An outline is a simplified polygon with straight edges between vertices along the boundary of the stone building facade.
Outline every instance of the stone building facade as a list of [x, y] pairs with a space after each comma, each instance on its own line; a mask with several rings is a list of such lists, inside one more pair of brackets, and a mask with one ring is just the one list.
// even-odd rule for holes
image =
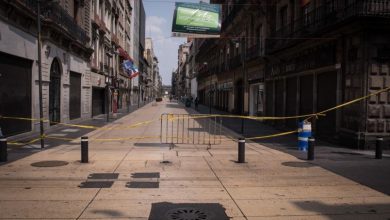
[[[202, 103], [230, 112], [247, 115], [288, 116], [310, 114], [324, 110], [390, 86], [389, 81], [389, 41], [390, 2], [385, 0], [350, 0], [346, 1], [300, 0], [273, 0], [265, 1], [243, 0], [216, 0], [210, 2], [222, 5], [222, 31], [220, 39], [197, 39], [196, 63], [198, 71], [198, 94]], [[340, 109], [327, 113], [325, 117], [312, 121], [314, 136], [361, 148], [369, 147], [376, 136], [389, 136], [390, 132], [388, 92]], [[298, 119], [271, 121], [274, 126], [289, 130], [297, 128]]]
[[[56, 3], [46, 2], [41, 2], [41, 26], [42, 46], [41, 46], [43, 113], [44, 118], [51, 120], [44, 125], [48, 128], [58, 122], [69, 122], [90, 117], [91, 113], [90, 103], [91, 95], [90, 86], [89, 59], [93, 51], [90, 46], [90, 1], [78, 1], [62, 0]], [[0, 103], [2, 115], [27, 118], [39, 118], [38, 73], [38, 61], [37, 22], [37, 1], [20, 0], [16, 1], [0, 1], [0, 23], [1, 27], [0, 48], [1, 59], [0, 63], [2, 71], [0, 83], [1, 96]], [[39, 131], [39, 121], [23, 121], [1, 120], [0, 125], [5, 135], [9, 136], [27, 132]]]

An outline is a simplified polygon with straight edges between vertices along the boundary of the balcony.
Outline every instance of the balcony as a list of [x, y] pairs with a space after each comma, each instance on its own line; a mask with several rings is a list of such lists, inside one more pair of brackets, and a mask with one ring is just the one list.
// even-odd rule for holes
[[291, 23], [284, 26], [270, 34], [272, 39], [267, 39], [266, 48], [266, 53], [272, 53], [289, 46], [294, 41], [297, 39], [320, 34], [328, 30], [335, 25], [344, 23], [356, 18], [366, 18], [370, 17], [385, 18], [390, 18], [390, 2], [387, 0], [354, 0], [345, 5], [342, 1], [336, 1], [332, 8], [329, 4], [323, 5], [311, 11], [305, 15]]
[[209, 70], [207, 66], [208, 65], [203, 65], [203, 66], [199, 68], [198, 75], [199, 76], [207, 76], [209, 74]]
[[103, 62], [100, 62], [99, 65], [99, 72], [102, 73], [104, 72], [104, 67]]
[[233, 8], [228, 15], [229, 16], [226, 16], [222, 23], [222, 31], [225, 31], [228, 26], [232, 24], [238, 13], [243, 7], [245, 3], [246, 0], [239, 0], [238, 2], [233, 5]]
[[116, 45], [119, 46], [119, 39], [116, 34], [112, 33], [111, 36], [111, 42]]
[[[45, 22], [50, 25], [54, 27], [58, 27], [67, 33], [69, 37], [79, 42], [83, 45], [87, 45], [89, 38], [87, 34], [84, 29], [79, 26], [75, 21], [75, 19], [68, 14], [58, 3], [45, 3], [41, 2], [41, 15], [43, 15], [43, 23]], [[37, 1], [31, 0], [26, 0], [24, 1], [16, 1], [22, 4], [27, 8], [37, 14]]]
[[95, 13], [93, 18], [91, 19], [92, 23], [92, 25], [94, 25], [96, 27], [100, 28], [101, 24], [101, 21], [99, 15]]
[[96, 59], [92, 59], [90, 64], [91, 68], [91, 72], [92, 71], [97, 73], [99, 71], [99, 67], [98, 67]]

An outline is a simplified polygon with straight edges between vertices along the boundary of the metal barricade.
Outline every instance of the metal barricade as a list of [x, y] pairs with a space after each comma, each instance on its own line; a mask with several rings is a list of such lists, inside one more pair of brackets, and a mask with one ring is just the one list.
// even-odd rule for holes
[[195, 114], [169, 114], [165, 113], [161, 115], [160, 141], [164, 144], [185, 144], [208, 145], [217, 145], [221, 143], [222, 118], [215, 116], [211, 116]]

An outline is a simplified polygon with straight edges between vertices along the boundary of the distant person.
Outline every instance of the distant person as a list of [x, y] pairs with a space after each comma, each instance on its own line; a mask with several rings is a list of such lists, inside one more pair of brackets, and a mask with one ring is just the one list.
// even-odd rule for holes
[[200, 98], [196, 97], [194, 102], [195, 104], [195, 109], [198, 110], [199, 99]]

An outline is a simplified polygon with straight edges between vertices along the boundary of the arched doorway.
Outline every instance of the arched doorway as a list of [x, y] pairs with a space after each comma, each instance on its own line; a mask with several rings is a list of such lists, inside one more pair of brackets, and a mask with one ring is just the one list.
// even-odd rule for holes
[[50, 123], [51, 125], [57, 123], [55, 122], [60, 122], [61, 98], [60, 100], [61, 94], [61, 71], [60, 64], [57, 59], [54, 59], [51, 66], [50, 70], [50, 74], [49, 95], [49, 115]]

